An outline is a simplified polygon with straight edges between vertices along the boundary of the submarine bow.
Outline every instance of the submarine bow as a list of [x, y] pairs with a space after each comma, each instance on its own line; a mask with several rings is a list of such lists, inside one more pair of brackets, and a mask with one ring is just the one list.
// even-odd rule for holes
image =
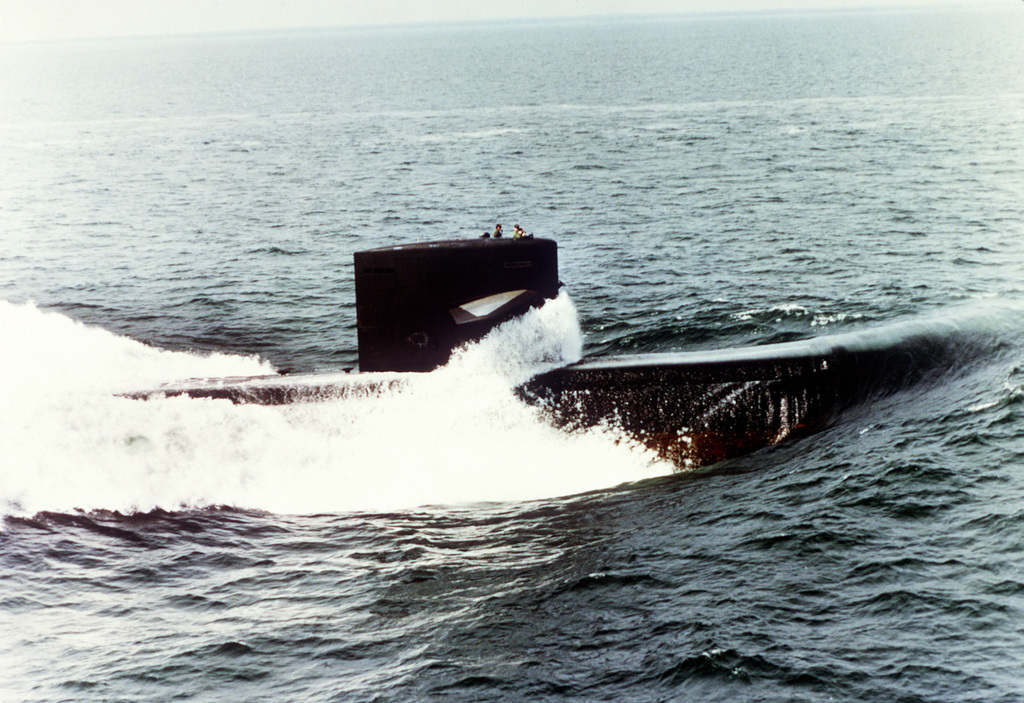
[[517, 389], [522, 398], [541, 407], [553, 423], [570, 431], [602, 426], [615, 427], [683, 467], [707, 465], [824, 428], [853, 405], [898, 392], [961, 368], [965, 359], [977, 358], [986, 340], [954, 320], [894, 324], [875, 330], [821, 337], [803, 341], [715, 351], [650, 354], [589, 359], [540, 374]]

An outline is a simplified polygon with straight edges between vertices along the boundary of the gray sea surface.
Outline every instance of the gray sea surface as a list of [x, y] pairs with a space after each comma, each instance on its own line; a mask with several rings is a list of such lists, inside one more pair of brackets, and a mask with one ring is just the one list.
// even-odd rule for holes
[[[298, 700], [1017, 701], [1024, 697], [1024, 147], [1024, 5], [1009, 3], [978, 8], [739, 14], [27, 43], [0, 45], [0, 665], [0, 701]], [[826, 430], [697, 471], [683, 471], [610, 427], [562, 433], [511, 392], [537, 362], [536, 349], [589, 356], [752, 346], [909, 322], [940, 326], [954, 318], [998, 341], [987, 355], [966, 346], [954, 372], [852, 409]], [[342, 371], [357, 364], [352, 252], [392, 244], [478, 236], [498, 222], [557, 240], [565, 296], [447, 368], [381, 394], [274, 408], [186, 398], [134, 402], [114, 393], [189, 378]]]

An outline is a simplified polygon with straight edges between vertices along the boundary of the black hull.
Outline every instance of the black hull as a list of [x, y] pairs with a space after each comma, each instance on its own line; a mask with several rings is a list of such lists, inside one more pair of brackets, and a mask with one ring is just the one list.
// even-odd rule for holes
[[[850, 406], [890, 394], [965, 367], [991, 350], [993, 342], [984, 335], [952, 322], [892, 325], [875, 331], [831, 336], [797, 342], [727, 350], [610, 357], [586, 360], [540, 374], [516, 390], [523, 400], [538, 407], [553, 424], [573, 432], [605, 425], [617, 429], [684, 467], [707, 465], [823, 428]], [[261, 377], [190, 382], [124, 396], [139, 399], [179, 395], [270, 405], [373, 395], [405, 384], [411, 375], [398, 373], [343, 373], [323, 375]]]
[[542, 407], [553, 423], [572, 432], [603, 425], [614, 427], [685, 467], [708, 465], [823, 428], [853, 405], [896, 393], [962, 367], [966, 357], [976, 359], [981, 339], [952, 325], [901, 325], [871, 333], [846, 334], [791, 343], [721, 351], [613, 357], [585, 361], [538, 375], [518, 390], [523, 398]]

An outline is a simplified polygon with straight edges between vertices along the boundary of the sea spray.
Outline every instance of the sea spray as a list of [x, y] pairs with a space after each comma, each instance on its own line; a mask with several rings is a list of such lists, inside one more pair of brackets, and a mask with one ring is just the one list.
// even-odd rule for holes
[[[273, 368], [256, 357], [164, 351], [34, 306], [0, 301], [0, 326], [6, 331], [0, 349], [0, 438], [4, 448], [4, 461], [0, 476], [0, 511], [7, 513], [81, 509], [137, 510], [188, 504], [189, 492], [203, 494], [204, 473], [193, 468], [205, 467], [205, 462], [156, 467], [138, 459], [154, 443], [148, 434], [158, 434], [169, 444], [188, 445], [199, 431], [208, 431], [203, 416], [185, 411], [172, 420], [165, 415], [175, 404], [140, 408], [114, 396], [113, 391], [196, 377], [272, 374]], [[179, 486], [175, 491], [161, 488], [169, 482]], [[162, 432], [153, 433], [154, 426], [162, 426]], [[170, 505], [163, 499], [174, 496]]]
[[0, 350], [0, 390], [9, 397], [21, 399], [35, 396], [55, 394], [63, 396], [79, 392], [105, 392], [113, 389], [146, 387], [157, 383], [202, 377], [248, 376], [275, 373], [271, 366], [257, 357], [226, 354], [200, 354], [162, 350], [93, 326], [86, 325], [58, 313], [42, 310], [32, 304], [15, 304], [0, 300], [0, 325], [4, 330]]
[[[222, 505], [284, 513], [391, 510], [423, 506], [546, 498], [610, 486], [672, 471], [669, 465], [607, 429], [569, 435], [548, 425], [539, 411], [516, 398], [513, 388], [536, 372], [580, 358], [581, 337], [573, 303], [566, 295], [496, 330], [480, 342], [458, 352], [447, 366], [429, 374], [408, 374], [407, 382], [379, 393], [285, 406], [234, 405], [230, 401], [182, 397], [134, 400], [114, 395], [132, 383], [144, 387], [184, 378], [250, 375], [273, 371], [256, 358], [162, 351], [30, 306], [3, 306], [0, 315], [22, 319], [9, 343], [19, 360], [4, 372], [5, 389], [16, 388], [0, 420], [0, 438], [11, 451], [0, 481], [0, 504], [5, 514], [104, 509], [126, 512]], [[47, 379], [46, 393], [34, 393], [24, 378]]]

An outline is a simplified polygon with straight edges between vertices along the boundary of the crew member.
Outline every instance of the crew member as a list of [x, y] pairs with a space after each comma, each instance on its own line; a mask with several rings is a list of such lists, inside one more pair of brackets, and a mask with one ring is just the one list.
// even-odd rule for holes
[[502, 236], [502, 225], [499, 223], [497, 223], [493, 235], [494, 238], [501, 238]]

